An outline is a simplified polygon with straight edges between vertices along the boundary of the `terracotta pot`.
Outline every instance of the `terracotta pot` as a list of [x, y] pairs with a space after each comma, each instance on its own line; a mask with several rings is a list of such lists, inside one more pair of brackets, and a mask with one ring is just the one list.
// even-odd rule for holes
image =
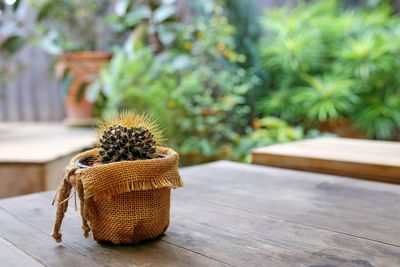
[[324, 122], [319, 125], [318, 130], [322, 132], [328, 132], [333, 133], [341, 137], [354, 138], [359, 138], [364, 139], [368, 138], [367, 136], [355, 127], [350, 119], [346, 117], [345, 117], [332, 121], [328, 121]]
[[78, 102], [78, 93], [83, 84], [89, 84], [95, 80], [100, 69], [102, 68], [110, 61], [112, 54], [104, 52], [94, 51], [84, 51], [80, 52], [76, 52], [66, 53], [60, 56], [55, 67], [55, 72], [57, 77], [60, 79], [68, 68], [68, 75], [72, 75], [73, 79], [64, 102], [66, 114], [67, 115], [66, 120], [67, 124], [82, 125], [91, 124], [93, 120], [92, 112], [93, 112], [94, 103], [88, 102], [84, 96], [85, 92], [82, 93], [82, 98], [81, 96]]

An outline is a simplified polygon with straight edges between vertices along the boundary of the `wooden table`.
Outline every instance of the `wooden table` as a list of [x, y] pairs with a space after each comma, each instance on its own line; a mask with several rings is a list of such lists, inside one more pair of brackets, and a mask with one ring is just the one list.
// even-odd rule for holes
[[213, 163], [183, 168], [181, 173], [187, 187], [173, 191], [170, 228], [161, 238], [138, 245], [120, 246], [98, 243], [91, 239], [84, 239], [81, 232], [79, 214], [70, 207], [63, 225], [63, 243], [57, 245], [50, 236], [55, 211], [50, 205], [54, 192], [47, 192], [0, 200], [0, 266], [7, 266], [223, 266], [400, 266], [400, 186], [396, 185], [285, 169], [220, 161]]
[[252, 152], [252, 162], [256, 164], [318, 172], [355, 177], [360, 178], [381, 181], [396, 183], [400, 183], [400, 142], [341, 138], [314, 138], [293, 142], [283, 143], [255, 149]]
[[37, 192], [56, 189], [59, 182], [59, 177], [62, 173], [65, 167], [73, 155], [91, 146], [92, 141], [95, 135], [94, 129], [81, 127], [68, 127], [60, 123], [54, 122], [0, 122], [0, 198], [8, 197]]

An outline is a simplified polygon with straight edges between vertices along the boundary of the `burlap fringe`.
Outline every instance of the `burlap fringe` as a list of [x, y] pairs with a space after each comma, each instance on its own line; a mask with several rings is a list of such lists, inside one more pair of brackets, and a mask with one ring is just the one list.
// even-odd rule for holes
[[120, 185], [111, 187], [104, 191], [97, 193], [95, 196], [88, 187], [85, 191], [85, 196], [89, 198], [90, 197], [94, 197], [95, 200], [100, 199], [110, 199], [114, 195], [120, 194], [132, 191], [149, 190], [157, 188], [161, 188], [166, 187], [174, 188], [183, 187], [184, 185], [183, 181], [178, 177], [174, 179], [168, 178], [163, 178], [148, 180], [130, 181]]

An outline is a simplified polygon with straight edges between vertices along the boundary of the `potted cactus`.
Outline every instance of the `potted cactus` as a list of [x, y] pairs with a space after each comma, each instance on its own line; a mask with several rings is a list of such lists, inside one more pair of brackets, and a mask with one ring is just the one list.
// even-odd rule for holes
[[98, 241], [110, 241], [115, 244], [131, 244], [154, 238], [165, 232], [169, 224], [170, 190], [174, 188], [183, 186], [178, 171], [179, 156], [174, 150], [159, 146], [161, 139], [161, 134], [154, 122], [147, 117], [130, 112], [123, 112], [114, 119], [107, 121], [100, 126], [95, 148], [75, 156], [66, 169], [62, 182], [55, 198], [57, 205], [57, 209], [53, 235], [57, 242], [61, 241], [60, 227], [68, 205], [68, 201], [71, 189], [75, 188], [79, 195], [84, 234], [87, 238], [91, 231], [94, 239]]

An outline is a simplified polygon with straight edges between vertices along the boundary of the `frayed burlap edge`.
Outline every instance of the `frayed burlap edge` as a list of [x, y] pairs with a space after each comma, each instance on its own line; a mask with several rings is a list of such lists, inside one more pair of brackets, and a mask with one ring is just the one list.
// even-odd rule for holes
[[[106, 164], [101, 164], [80, 171], [80, 175], [85, 177], [81, 179], [84, 187], [85, 198], [93, 197], [96, 199], [103, 198], [109, 198], [114, 195], [132, 191], [156, 189], [167, 187], [177, 188], [184, 185], [179, 175], [178, 168], [179, 156], [174, 150], [162, 147], [158, 147], [157, 152], [166, 156], [165, 158], [159, 158], [147, 160], [125, 161]], [[79, 159], [83, 157], [98, 155], [97, 148], [83, 153], [72, 159], [70, 167]]]

